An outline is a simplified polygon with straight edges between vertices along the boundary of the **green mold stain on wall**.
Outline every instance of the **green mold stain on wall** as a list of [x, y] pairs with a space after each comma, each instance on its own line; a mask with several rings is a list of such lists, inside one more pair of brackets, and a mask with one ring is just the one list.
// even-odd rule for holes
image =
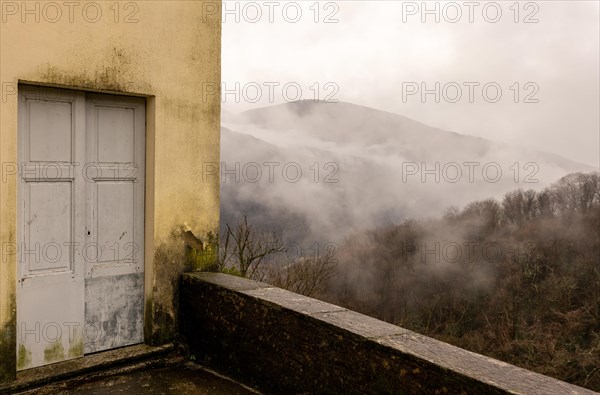
[[102, 66], [92, 70], [85, 68], [78, 68], [62, 69], [50, 64], [45, 64], [38, 67], [37, 74], [42, 81], [49, 83], [67, 86], [77, 88], [81, 88], [97, 90], [104, 90], [127, 93], [150, 91], [151, 87], [146, 83], [132, 83], [133, 79], [132, 76], [133, 70], [131, 66], [132, 62], [131, 59], [137, 56], [133, 48], [124, 48], [118, 43], [113, 46], [108, 45], [104, 50]]
[[10, 317], [4, 325], [0, 329], [0, 383], [7, 382], [14, 380], [16, 376], [16, 364], [17, 360], [16, 349], [16, 317], [15, 298], [13, 294], [10, 303]]
[[27, 350], [27, 349], [24, 344], [20, 344], [18, 349], [17, 358], [17, 368], [20, 370], [28, 368], [31, 364], [32, 361], [31, 356], [31, 351]]
[[61, 341], [59, 340], [47, 346], [44, 351], [44, 360], [46, 363], [50, 363], [64, 360], [65, 358], [64, 349]]
[[68, 353], [69, 358], [75, 358], [83, 356], [84, 350], [83, 337], [79, 336], [72, 342], [71, 342]]
[[179, 281], [182, 273], [193, 271], [218, 271], [218, 237], [210, 231], [204, 240], [199, 239], [185, 224], [173, 229], [169, 238], [156, 247], [154, 258], [155, 273], [154, 277], [155, 281], [152, 298], [146, 301], [146, 317], [150, 317], [145, 324], [145, 330], [146, 340], [153, 345], [164, 344], [173, 340], [177, 336], [179, 300]]

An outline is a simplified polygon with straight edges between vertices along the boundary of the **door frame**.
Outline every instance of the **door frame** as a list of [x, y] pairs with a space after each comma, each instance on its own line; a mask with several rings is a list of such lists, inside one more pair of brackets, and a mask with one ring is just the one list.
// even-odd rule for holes
[[[144, 151], [144, 194], [143, 237], [144, 247], [141, 253], [144, 261], [143, 318], [143, 335], [145, 344], [149, 344], [151, 338], [152, 316], [151, 305], [153, 289], [154, 263], [154, 244], [155, 200], [154, 196], [155, 188], [154, 176], [155, 172], [155, 144], [154, 140], [156, 123], [155, 122], [155, 96], [151, 94], [95, 89], [57, 84], [51, 84], [22, 79], [18, 81], [17, 95], [20, 95], [23, 89], [44, 89], [53, 88], [77, 92], [85, 94], [94, 93], [105, 95], [114, 95], [117, 100], [126, 100], [130, 98], [143, 98], [145, 106]], [[20, 173], [16, 188], [16, 196], [17, 212], [16, 225], [17, 233], [15, 237], [18, 243], [22, 238], [22, 222], [20, 206], [23, 198], [23, 193], [21, 185], [21, 177]], [[24, 154], [20, 127], [22, 120], [18, 115], [17, 134], [17, 167], [21, 169]], [[14, 281], [18, 288], [21, 275], [21, 262], [17, 255]], [[15, 295], [15, 310], [17, 309], [16, 294]], [[18, 349], [15, 355], [18, 359]], [[18, 340], [15, 347], [18, 347]]]

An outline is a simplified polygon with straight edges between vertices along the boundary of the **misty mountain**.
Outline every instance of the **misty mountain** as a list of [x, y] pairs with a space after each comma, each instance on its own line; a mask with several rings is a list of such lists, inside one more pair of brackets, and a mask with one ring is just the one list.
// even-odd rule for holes
[[235, 224], [243, 214], [248, 214], [251, 223], [282, 230], [286, 239], [303, 245], [341, 241], [347, 235], [356, 230], [397, 223], [407, 218], [426, 218], [440, 215], [450, 206], [462, 206], [470, 202], [491, 197], [501, 198], [504, 193], [519, 188], [540, 190], [568, 173], [598, 170], [557, 155], [434, 128], [400, 115], [348, 103], [331, 103], [301, 101], [252, 110], [239, 114], [224, 112], [222, 116], [222, 135], [221, 208], [222, 224]]

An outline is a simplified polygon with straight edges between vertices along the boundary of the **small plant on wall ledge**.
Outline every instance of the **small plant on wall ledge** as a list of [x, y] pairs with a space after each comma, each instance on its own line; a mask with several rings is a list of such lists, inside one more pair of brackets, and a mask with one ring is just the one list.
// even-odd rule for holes
[[221, 271], [218, 254], [219, 248], [218, 237], [212, 232], [208, 232], [205, 239], [205, 242], [195, 236], [191, 230], [187, 229], [181, 233], [184, 242], [187, 247], [187, 257], [193, 271], [200, 271], [217, 272]]

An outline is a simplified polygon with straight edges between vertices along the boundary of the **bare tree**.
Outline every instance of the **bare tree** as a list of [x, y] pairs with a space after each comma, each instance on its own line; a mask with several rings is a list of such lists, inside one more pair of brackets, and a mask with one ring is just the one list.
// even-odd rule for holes
[[261, 265], [267, 257], [287, 251], [279, 233], [266, 231], [260, 232], [248, 223], [247, 214], [243, 219], [234, 229], [227, 225], [224, 239], [220, 249], [220, 270], [233, 268], [237, 269], [242, 277], [255, 278], [259, 272]]
[[220, 243], [218, 265], [218, 271], [234, 274], [260, 281], [264, 281], [279, 287], [308, 296], [315, 295], [335, 273], [337, 245], [333, 244], [327, 244], [323, 251], [313, 250], [310, 256], [301, 256], [291, 259], [286, 256], [287, 249], [282, 240], [281, 233], [271, 230], [259, 230], [249, 223], [246, 214], [234, 229], [228, 224]]
[[566, 176], [559, 180], [551, 189], [553, 197], [559, 209], [564, 213], [573, 213], [577, 212], [583, 214], [588, 213], [593, 207], [599, 203], [600, 199], [600, 177], [598, 173], [591, 173], [587, 174], [579, 173], [574, 173]]

